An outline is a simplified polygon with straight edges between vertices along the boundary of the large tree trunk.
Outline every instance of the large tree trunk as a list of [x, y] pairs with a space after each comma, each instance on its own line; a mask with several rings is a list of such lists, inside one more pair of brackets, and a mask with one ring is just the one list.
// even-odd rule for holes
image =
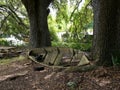
[[103, 65], [108, 66], [106, 65], [110, 65], [114, 64], [112, 62], [112, 57], [117, 58], [115, 57], [120, 58], [120, 1], [118, 0], [92, 0], [93, 7], [94, 13], [94, 33], [93, 50], [93, 57], [94, 59], [98, 59], [99, 60], [97, 64], [99, 65]]
[[47, 18], [48, 12], [48, 7], [51, 1], [52, 0], [22, 0], [22, 2], [24, 5], [27, 11], [30, 23], [30, 43], [31, 47], [39, 47], [50, 46], [51, 44], [50, 38], [50, 34], [48, 28]]

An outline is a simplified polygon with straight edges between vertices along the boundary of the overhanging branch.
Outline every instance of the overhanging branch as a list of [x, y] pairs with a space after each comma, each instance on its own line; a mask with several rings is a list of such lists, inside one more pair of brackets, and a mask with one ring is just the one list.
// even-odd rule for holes
[[70, 21], [72, 17], [75, 12], [79, 6], [79, 4], [83, 1], [81, 0], [78, 2], [77, 2], [75, 6], [76, 6], [72, 12], [70, 16]]

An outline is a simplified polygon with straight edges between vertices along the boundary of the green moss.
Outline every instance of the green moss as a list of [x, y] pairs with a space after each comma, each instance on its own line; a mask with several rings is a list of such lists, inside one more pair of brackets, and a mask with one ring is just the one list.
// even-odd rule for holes
[[11, 63], [17, 61], [25, 60], [25, 57], [21, 56], [17, 57], [4, 59], [0, 59], [0, 65], [10, 64]]

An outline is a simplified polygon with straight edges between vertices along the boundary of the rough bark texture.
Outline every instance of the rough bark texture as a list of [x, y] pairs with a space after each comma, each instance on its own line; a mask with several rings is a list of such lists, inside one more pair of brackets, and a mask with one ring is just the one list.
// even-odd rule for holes
[[94, 32], [93, 49], [93, 57], [94, 59], [98, 59], [99, 60], [97, 64], [100, 65], [112, 65], [112, 56], [114, 57], [118, 57], [119, 59], [120, 51], [120, 1], [118, 0], [92, 0], [92, 2], [94, 13]]
[[30, 43], [31, 47], [39, 47], [50, 46], [51, 44], [50, 38], [50, 34], [48, 28], [47, 18], [48, 14], [48, 7], [51, 1], [52, 0], [22, 0], [22, 2], [24, 5], [28, 13], [28, 15], [30, 23]]

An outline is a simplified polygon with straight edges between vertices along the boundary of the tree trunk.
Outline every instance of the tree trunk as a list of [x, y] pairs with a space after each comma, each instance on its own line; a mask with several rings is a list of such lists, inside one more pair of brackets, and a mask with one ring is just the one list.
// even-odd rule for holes
[[30, 43], [31, 47], [35, 48], [38, 47], [50, 46], [51, 45], [50, 34], [48, 28], [47, 18], [48, 14], [48, 7], [51, 1], [52, 0], [22, 0], [22, 2], [24, 5], [27, 11], [30, 23]]
[[98, 59], [98, 63], [96, 64], [100, 65], [104, 65], [106, 66], [114, 64], [112, 62], [112, 57], [119, 58], [120, 58], [120, 1], [118, 0], [92, 0], [94, 15], [94, 32], [93, 49], [93, 57], [94, 59]]

